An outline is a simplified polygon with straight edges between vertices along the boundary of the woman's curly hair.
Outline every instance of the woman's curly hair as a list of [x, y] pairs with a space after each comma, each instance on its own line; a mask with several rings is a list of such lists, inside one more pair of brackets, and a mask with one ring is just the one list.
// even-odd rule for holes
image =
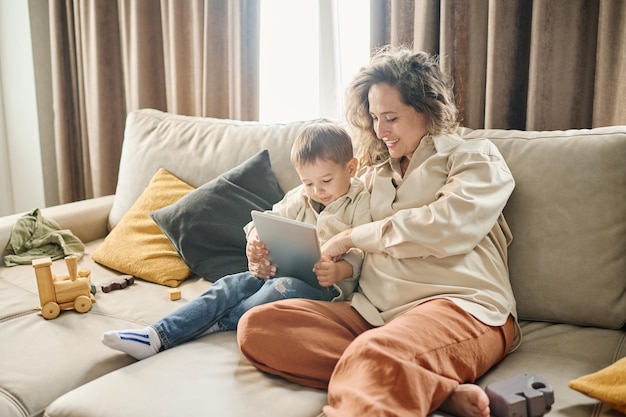
[[357, 157], [361, 165], [372, 165], [388, 159], [389, 153], [384, 143], [376, 137], [369, 107], [368, 94], [372, 85], [382, 83], [398, 89], [404, 104], [411, 106], [418, 112], [426, 115], [427, 125], [427, 134], [436, 135], [454, 132], [458, 126], [458, 111], [454, 101], [452, 83], [440, 67], [438, 58], [423, 52], [415, 52], [405, 47], [396, 48], [388, 46], [377, 51], [366, 66], [360, 69], [347, 89], [346, 98], [346, 120], [353, 127], [352, 131], [357, 143]]

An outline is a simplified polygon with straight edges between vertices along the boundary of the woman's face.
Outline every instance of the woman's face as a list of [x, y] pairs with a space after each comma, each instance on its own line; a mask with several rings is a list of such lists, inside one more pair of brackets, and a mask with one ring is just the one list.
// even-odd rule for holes
[[400, 92], [395, 88], [383, 83], [372, 85], [368, 93], [369, 107], [375, 133], [380, 140], [384, 141], [392, 158], [404, 158], [410, 159], [417, 148], [421, 140], [427, 133], [425, 115], [416, 111], [412, 106], [404, 104], [401, 99]]

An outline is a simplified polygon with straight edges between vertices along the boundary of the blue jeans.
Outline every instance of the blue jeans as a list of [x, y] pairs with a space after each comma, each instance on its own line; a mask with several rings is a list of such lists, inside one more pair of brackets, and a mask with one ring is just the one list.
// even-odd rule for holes
[[332, 287], [326, 290], [315, 288], [296, 278], [286, 277], [274, 278], [267, 281], [257, 278], [248, 271], [223, 277], [215, 282], [206, 292], [158, 321], [152, 325], [162, 340], [162, 350], [167, 349], [195, 339], [206, 333], [217, 331], [235, 330], [240, 318], [245, 312], [253, 307], [282, 299], [295, 298], [304, 298], [316, 300], [330, 301], [339, 293]]

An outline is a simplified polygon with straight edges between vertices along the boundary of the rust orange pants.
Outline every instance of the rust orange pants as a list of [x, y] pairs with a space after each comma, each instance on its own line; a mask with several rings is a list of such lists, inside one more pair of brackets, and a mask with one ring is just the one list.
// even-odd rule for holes
[[372, 327], [347, 303], [336, 303], [297, 299], [290, 299], [255, 307], [243, 316], [238, 327], [238, 341], [244, 355], [259, 369], [304, 386], [328, 390], [328, 405], [323, 409], [327, 416], [425, 416], [439, 407], [460, 383], [473, 382], [506, 355], [514, 339], [514, 323], [512, 317], [501, 327], [494, 327], [483, 324], [450, 301], [442, 299], [426, 302], [398, 316], [382, 327]]

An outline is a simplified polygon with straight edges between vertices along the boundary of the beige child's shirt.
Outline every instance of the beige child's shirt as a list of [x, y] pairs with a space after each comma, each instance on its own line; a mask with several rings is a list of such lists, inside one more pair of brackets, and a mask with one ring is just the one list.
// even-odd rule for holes
[[[283, 217], [315, 225], [321, 245], [340, 232], [371, 221], [370, 206], [370, 196], [362, 181], [357, 178], [352, 178], [349, 190], [346, 194], [325, 207], [318, 203], [313, 201], [305, 194], [303, 184], [287, 192], [282, 200], [275, 204], [270, 212]], [[363, 257], [363, 251], [354, 248], [344, 255], [343, 259], [351, 264], [353, 271], [352, 277], [339, 281], [334, 285], [340, 295], [332, 301], [348, 300], [357, 285], [360, 274]], [[254, 225], [251, 221], [245, 228], [247, 236]]]
[[351, 235], [355, 245], [366, 252], [358, 288], [352, 299], [352, 306], [373, 325], [382, 325], [413, 306], [435, 298], [449, 299], [484, 323], [495, 326], [504, 324], [510, 314], [516, 315], [516, 305], [509, 279], [507, 260], [507, 248], [513, 237], [501, 212], [514, 188], [514, 179], [498, 149], [490, 140], [467, 141], [456, 135], [434, 137], [424, 137], [417, 148], [403, 178], [397, 158], [367, 169], [362, 176], [371, 195], [371, 211], [373, 222], [354, 228]]

